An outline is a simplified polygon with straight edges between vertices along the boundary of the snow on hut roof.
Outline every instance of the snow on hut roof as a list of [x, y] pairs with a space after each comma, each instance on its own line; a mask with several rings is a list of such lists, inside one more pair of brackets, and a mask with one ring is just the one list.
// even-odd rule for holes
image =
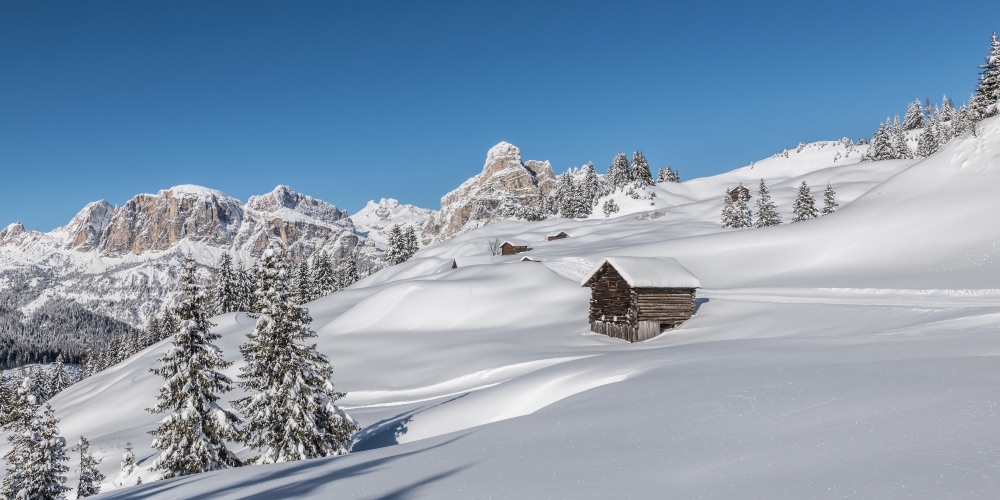
[[509, 240], [504, 240], [501, 244], [501, 246], [508, 243], [512, 245], [513, 246], [528, 246], [528, 243], [524, 241], [515, 239], [507, 239]]
[[555, 237], [561, 235], [569, 235], [564, 231], [559, 231], [557, 232], [548, 234], [547, 237]]
[[581, 285], [586, 286], [599, 272], [605, 264], [611, 264], [632, 288], [701, 288], [700, 281], [692, 273], [673, 258], [665, 257], [608, 257], [601, 260], [586, 277]]

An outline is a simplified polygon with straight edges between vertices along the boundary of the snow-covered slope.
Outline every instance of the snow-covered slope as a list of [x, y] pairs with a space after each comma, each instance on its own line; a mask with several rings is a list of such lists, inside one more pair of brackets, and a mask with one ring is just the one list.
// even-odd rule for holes
[[[991, 188], [1000, 181], [1000, 118], [983, 122], [977, 137], [963, 136], [927, 160], [856, 163], [817, 161], [797, 169], [766, 161], [722, 176], [655, 188], [682, 201], [611, 219], [498, 222], [419, 252], [413, 259], [309, 304], [320, 349], [333, 359], [337, 388], [349, 392], [343, 406], [364, 425], [353, 454], [340, 458], [230, 470], [152, 484], [150, 430], [158, 417], [147, 413], [160, 382], [149, 371], [166, 347], [161, 343], [53, 398], [65, 436], [86, 435], [105, 459], [102, 469], [113, 478], [125, 440], [134, 442], [144, 484], [106, 498], [210, 498], [535, 497], [883, 498], [903, 496], [989, 498], [999, 491], [996, 377], [1000, 376], [1000, 248], [1000, 228], [988, 218], [1000, 208]], [[628, 344], [587, 331], [588, 290], [578, 284], [596, 262], [607, 256], [670, 256], [695, 274], [702, 284], [696, 316], [676, 329], [641, 344]], [[829, 181], [838, 189], [841, 211], [818, 220], [763, 229], [720, 230], [717, 223], [723, 191], [741, 181], [750, 186], [762, 175], [787, 219], [795, 189], [803, 179], [818, 190]], [[450, 269], [453, 258], [486, 254], [485, 244], [493, 238], [526, 240], [538, 262], [501, 261]], [[225, 356], [234, 360], [252, 320], [241, 313], [216, 317]], [[561, 230], [570, 236], [549, 242], [544, 235]]]

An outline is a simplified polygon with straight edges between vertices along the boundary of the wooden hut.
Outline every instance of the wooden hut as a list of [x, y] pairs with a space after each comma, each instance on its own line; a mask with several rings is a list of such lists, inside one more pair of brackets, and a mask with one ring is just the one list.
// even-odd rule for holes
[[501, 251], [501, 255], [513, 255], [519, 253], [528, 251], [528, 244], [524, 242], [517, 240], [506, 240], [500, 245]]
[[560, 239], [568, 238], [568, 234], [563, 231], [560, 231], [560, 232], [553, 234], [548, 235], [547, 238], [548, 241], [552, 241]]
[[733, 189], [727, 191], [732, 201], [737, 202], [741, 194], [745, 195], [746, 199], [750, 200], [750, 193], [748, 188], [741, 184]]
[[700, 287], [700, 282], [693, 274], [672, 258], [658, 257], [610, 257], [602, 260], [591, 272], [582, 285], [591, 288], [592, 294], [590, 302], [589, 319], [592, 331], [631, 342], [644, 341], [678, 325], [692, 316], [695, 310], [695, 290]]

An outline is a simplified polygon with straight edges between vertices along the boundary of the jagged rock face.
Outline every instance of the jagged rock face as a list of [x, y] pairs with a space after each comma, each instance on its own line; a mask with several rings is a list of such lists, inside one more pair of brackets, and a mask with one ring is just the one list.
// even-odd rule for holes
[[293, 191], [286, 186], [279, 186], [273, 191], [265, 195], [251, 197], [246, 206], [243, 224], [233, 242], [234, 246], [255, 256], [261, 255], [271, 240], [280, 240], [294, 261], [307, 257], [323, 247], [337, 260], [343, 257], [358, 244], [356, 231], [346, 212], [339, 210], [336, 206]]
[[506, 206], [539, 208], [540, 198], [549, 194], [556, 184], [556, 178], [548, 161], [533, 161], [522, 162], [519, 149], [509, 143], [501, 142], [489, 150], [482, 172], [443, 197], [441, 212], [425, 226], [426, 240], [432, 242], [445, 240], [457, 234], [483, 225], [498, 219]]
[[67, 233], [67, 240], [65, 248], [86, 252], [90, 251], [98, 247], [104, 232], [110, 223], [114, 214], [115, 207], [103, 200], [89, 204], [80, 211], [63, 230]]
[[156, 195], [142, 194], [131, 199], [122, 207], [115, 209], [110, 221], [100, 237], [99, 252], [106, 256], [121, 256], [129, 253], [140, 254], [150, 251], [165, 251], [184, 238], [214, 246], [228, 246], [242, 222], [243, 214], [241, 202], [216, 191], [206, 190], [189, 190], [175, 188], [161, 191]]

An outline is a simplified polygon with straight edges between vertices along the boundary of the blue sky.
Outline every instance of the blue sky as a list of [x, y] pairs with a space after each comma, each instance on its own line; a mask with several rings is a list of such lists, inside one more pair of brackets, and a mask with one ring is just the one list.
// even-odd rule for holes
[[244, 200], [282, 183], [353, 212], [368, 200], [388, 197], [435, 209], [441, 196], [480, 171], [487, 149], [503, 139], [520, 147], [524, 159], [551, 160], [557, 173], [592, 160], [602, 173], [617, 152], [643, 149], [652, 166], [671, 165], [686, 179], [727, 171], [802, 142], [869, 135], [887, 115], [905, 112], [907, 103], [920, 97], [938, 101], [945, 94], [963, 103], [974, 89], [991, 32], [1000, 28], [1000, 12], [993, 2], [950, 2], [946, 10], [937, 2], [671, 2], [495, 2], [264, 2], [244, 1], [184, 2], [0, 2], [0, 165], [6, 189], [0, 199], [0, 226], [19, 220], [28, 227], [47, 231], [64, 224], [85, 204], [101, 198], [119, 206], [134, 195], [189, 183], [212, 187]]

